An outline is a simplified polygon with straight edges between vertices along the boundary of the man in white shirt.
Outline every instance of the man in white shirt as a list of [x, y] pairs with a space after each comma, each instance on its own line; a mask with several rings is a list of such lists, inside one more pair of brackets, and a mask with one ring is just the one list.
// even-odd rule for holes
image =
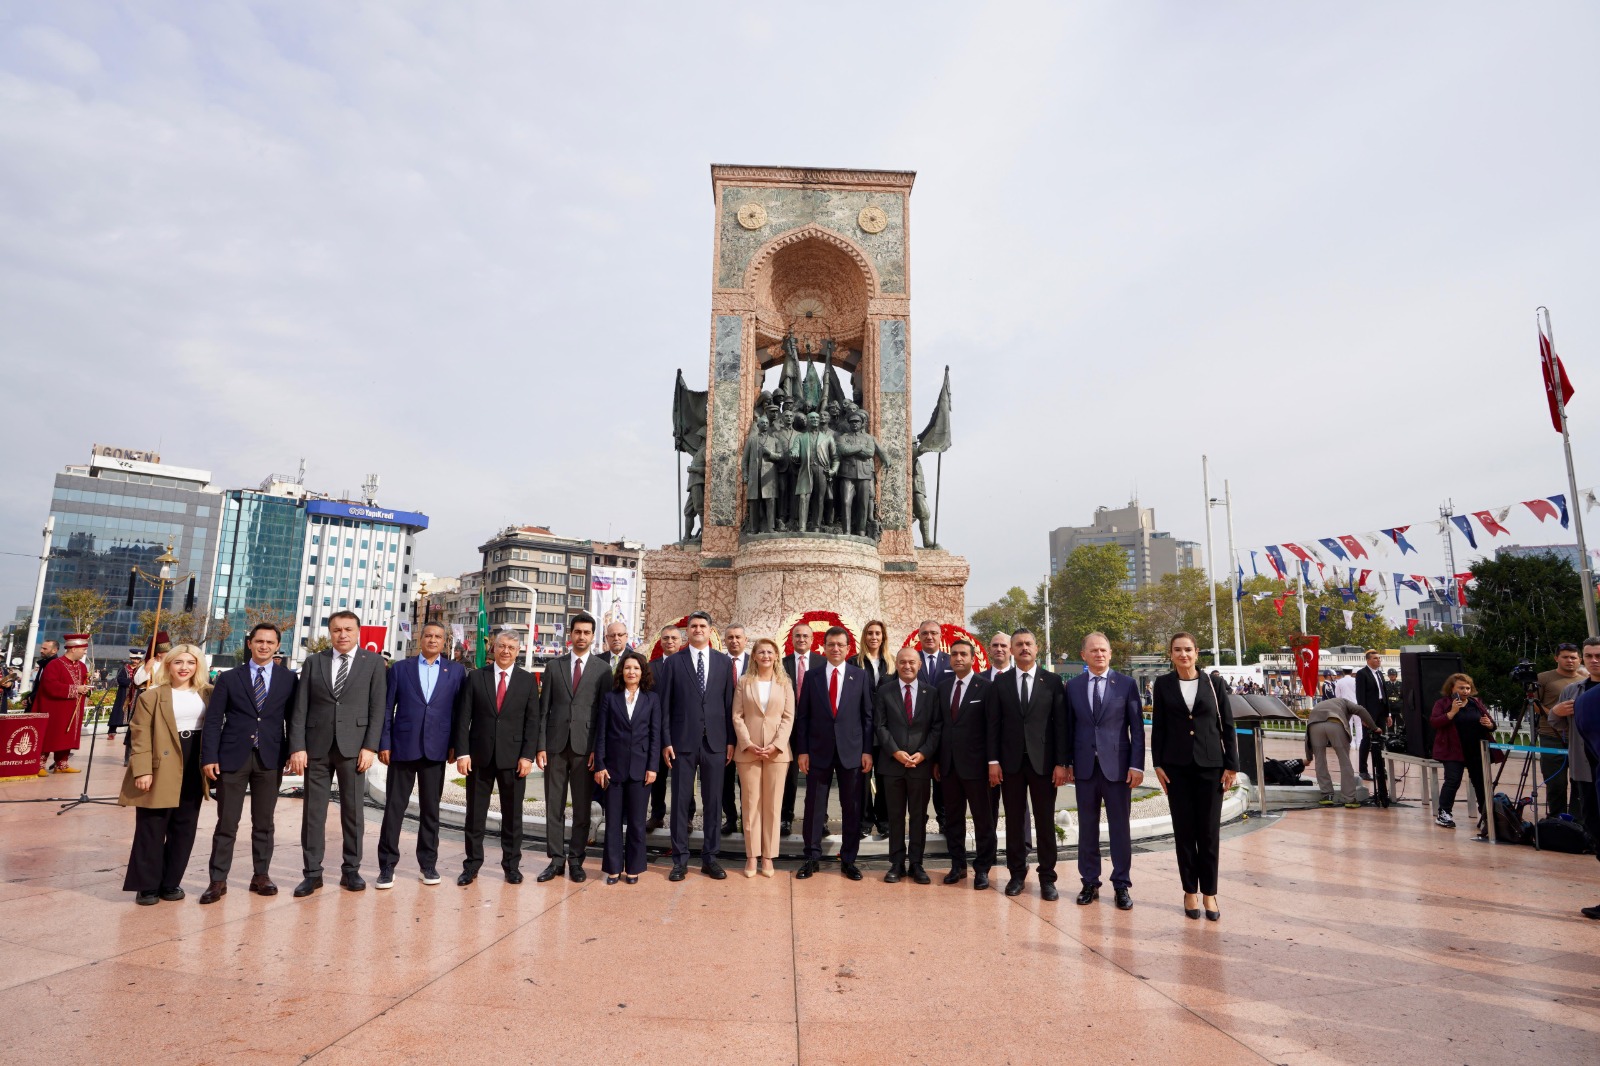
[[[747, 649], [747, 638], [744, 625], [734, 622], [725, 627], [723, 633], [724, 648], [733, 665], [733, 682], [736, 689], [749, 665], [749, 653]], [[727, 836], [739, 831], [739, 808], [736, 798], [736, 785], [738, 774], [733, 771], [724, 774], [722, 805], [724, 820], [720, 830], [723, 835]]]
[[[791, 632], [792, 654], [784, 656], [783, 664], [796, 696], [796, 706], [807, 673], [822, 661], [822, 657], [811, 653], [814, 631], [808, 622], [796, 623]], [[785, 837], [791, 835], [799, 775], [796, 762], [791, 760], [786, 777], [781, 808], [780, 836]]]

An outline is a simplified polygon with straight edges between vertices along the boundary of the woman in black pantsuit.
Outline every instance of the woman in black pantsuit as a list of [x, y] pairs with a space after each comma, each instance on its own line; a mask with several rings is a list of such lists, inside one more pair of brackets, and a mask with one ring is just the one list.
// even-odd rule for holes
[[123, 890], [135, 892], [137, 904], [149, 906], [161, 900], [176, 901], [185, 898], [181, 883], [192, 850], [201, 808], [206, 793], [200, 765], [201, 729], [211, 688], [202, 671], [203, 653], [194, 645], [177, 645], [166, 653], [149, 689], [138, 698], [129, 721], [130, 757], [118, 803], [137, 808], [135, 829]]
[[595, 783], [599, 786], [605, 815], [605, 835], [602, 868], [608, 886], [622, 879], [634, 885], [646, 866], [645, 821], [651, 786], [655, 779], [665, 731], [660, 700], [654, 691], [650, 667], [642, 655], [632, 650], [623, 652], [614, 685], [599, 707], [595, 724], [593, 762]]
[[1169, 643], [1169, 656], [1176, 670], [1158, 678], [1154, 684], [1151, 743], [1152, 761], [1168, 800], [1187, 917], [1198, 920], [1202, 901], [1207, 920], [1216, 921], [1221, 917], [1217, 893], [1221, 808], [1224, 795], [1233, 786], [1238, 767], [1237, 740], [1226, 689], [1220, 678], [1212, 678], [1198, 671], [1198, 646], [1191, 633], [1174, 634]]

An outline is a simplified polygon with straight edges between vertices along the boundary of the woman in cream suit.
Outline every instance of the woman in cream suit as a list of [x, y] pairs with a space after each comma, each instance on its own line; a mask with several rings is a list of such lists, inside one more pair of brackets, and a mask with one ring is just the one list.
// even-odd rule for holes
[[735, 755], [744, 802], [744, 826], [747, 855], [745, 877], [764, 876], [773, 877], [779, 839], [779, 820], [782, 794], [791, 756], [790, 738], [795, 712], [794, 694], [785, 671], [779, 667], [780, 651], [773, 639], [758, 638], [752, 653], [753, 664], [736, 685], [732, 713], [737, 741]]

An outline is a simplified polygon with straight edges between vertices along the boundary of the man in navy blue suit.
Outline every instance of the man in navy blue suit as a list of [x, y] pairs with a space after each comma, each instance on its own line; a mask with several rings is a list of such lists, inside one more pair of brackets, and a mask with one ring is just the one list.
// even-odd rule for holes
[[716, 857], [720, 847], [720, 825], [717, 814], [721, 801], [723, 776], [734, 755], [734, 734], [732, 726], [733, 674], [730, 658], [710, 646], [711, 618], [705, 611], [694, 611], [687, 618], [688, 645], [667, 659], [661, 693], [667, 735], [662, 757], [671, 774], [672, 801], [670, 813], [673, 866], [668, 880], [681, 881], [686, 875], [689, 852], [688, 843], [695, 780], [698, 769], [701, 791], [700, 808], [704, 813], [701, 871], [716, 880], [727, 877]]
[[251, 797], [253, 875], [249, 891], [270, 897], [278, 891], [268, 875], [274, 847], [274, 810], [288, 753], [286, 719], [297, 685], [295, 674], [273, 660], [281, 639], [277, 626], [265, 622], [254, 625], [247, 639], [251, 660], [220, 675], [208, 702], [202, 730], [202, 766], [205, 777], [217, 785], [218, 814], [210, 860], [210, 883], [198, 902], [210, 905], [225, 895], [246, 790]]
[[837, 775], [842, 816], [841, 871], [849, 879], [859, 881], [863, 876], [856, 864], [860, 835], [860, 774], [872, 770], [873, 698], [865, 669], [848, 663], [849, 632], [835, 625], [824, 636], [825, 662], [809, 671], [798, 703], [791, 741], [799, 772], [806, 775], [807, 790], [803, 827], [806, 859], [796, 878], [808, 878], [819, 870], [822, 838], [825, 834], [830, 787]]
[[1131, 844], [1130, 817], [1132, 788], [1142, 782], [1145, 750], [1142, 701], [1135, 680], [1110, 669], [1111, 645], [1104, 633], [1092, 632], [1083, 641], [1082, 654], [1089, 669], [1066, 682], [1066, 694], [1070, 719], [1074, 724], [1071, 762], [1067, 779], [1075, 784], [1079, 827], [1078, 864], [1083, 887], [1076, 901], [1080, 905], [1092, 904], [1098, 895], [1102, 863], [1099, 847], [1099, 815], [1103, 802], [1108, 825], [1112, 863], [1111, 877], [1117, 909], [1131, 909]]
[[417, 854], [423, 885], [437, 885], [441, 880], [436, 868], [440, 820], [440, 806], [447, 762], [453, 759], [453, 710], [458, 692], [467, 679], [467, 668], [442, 656], [447, 637], [443, 624], [429, 621], [421, 630], [418, 655], [394, 664], [388, 671], [379, 760], [388, 767], [384, 813], [378, 845], [379, 872], [376, 889], [392, 889], [394, 871], [399, 859], [399, 837], [414, 785], [418, 791], [419, 815]]

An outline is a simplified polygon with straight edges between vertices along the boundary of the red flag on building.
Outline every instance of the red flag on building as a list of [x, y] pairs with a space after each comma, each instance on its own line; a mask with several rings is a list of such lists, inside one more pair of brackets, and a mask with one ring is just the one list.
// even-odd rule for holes
[[1320, 639], [1317, 635], [1305, 634], [1293, 634], [1290, 639], [1290, 647], [1294, 654], [1296, 670], [1301, 683], [1304, 694], [1314, 697], [1318, 691], [1317, 683], [1320, 658]]
[[[1562, 431], [1560, 407], [1569, 402], [1575, 391], [1568, 379], [1562, 362], [1554, 350], [1553, 345], [1541, 325], [1540, 332], [1540, 346], [1542, 371], [1551, 422], [1557, 432]], [[1558, 403], [1556, 390], [1558, 381], [1560, 390], [1560, 406]]]
[[1418, 619], [1413, 618], [1407, 620], [1406, 632], [1408, 636], [1414, 636], [1418, 625]]

